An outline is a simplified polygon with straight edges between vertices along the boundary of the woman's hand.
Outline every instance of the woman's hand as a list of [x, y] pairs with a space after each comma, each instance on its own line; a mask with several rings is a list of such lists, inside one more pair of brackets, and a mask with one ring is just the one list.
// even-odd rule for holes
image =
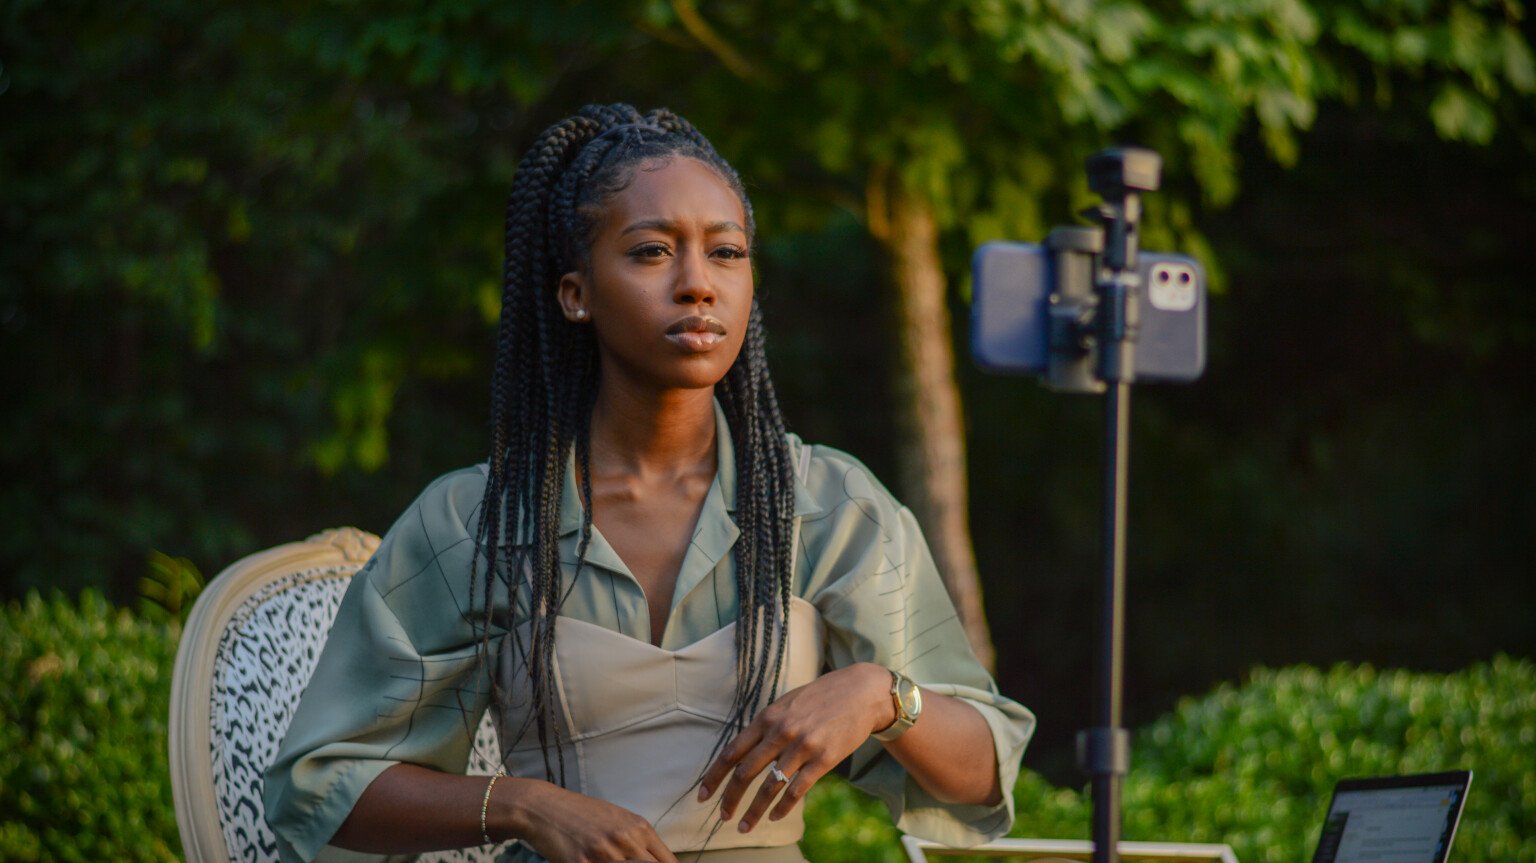
[[787, 815], [817, 781], [861, 745], [873, 733], [891, 725], [897, 715], [889, 694], [891, 675], [885, 668], [871, 663], [857, 663], [829, 673], [788, 692], [757, 714], [753, 722], [732, 739], [705, 773], [698, 796], [700, 802], [709, 799], [724, 780], [721, 819], [731, 819], [751, 781], [773, 764], [789, 778], [788, 784], [766, 778], [737, 826], [741, 833], [751, 831], [777, 796], [778, 802], [767, 817], [776, 821]]
[[450, 774], [413, 764], [401, 763], [387, 768], [367, 787], [330, 843], [338, 847], [374, 854], [416, 854], [426, 851], [479, 846], [487, 833], [496, 841], [519, 838], [553, 863], [609, 863], [632, 860], [654, 863], [676, 863], [675, 857], [644, 818], [612, 803], [572, 792], [542, 780], [504, 776], [495, 782], [487, 801], [488, 777]]
[[541, 780], [503, 780], [514, 787], [517, 793], [507, 795], [512, 813], [510, 817], [512, 832], [552, 863], [611, 863], [615, 861], [653, 861], [657, 863], [676, 863], [676, 858], [644, 818], [626, 809], [602, 800], [576, 793]]

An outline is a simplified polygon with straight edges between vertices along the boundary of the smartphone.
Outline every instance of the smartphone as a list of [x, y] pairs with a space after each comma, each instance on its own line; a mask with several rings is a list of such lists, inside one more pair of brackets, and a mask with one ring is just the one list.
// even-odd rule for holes
[[[1044, 375], [1050, 367], [1050, 322], [1053, 292], [1060, 298], [1092, 297], [1091, 266], [1076, 267], [1070, 283], [1058, 285], [1057, 263], [1045, 245], [993, 241], [980, 246], [973, 256], [972, 351], [976, 362], [992, 371]], [[1136, 264], [1140, 280], [1139, 324], [1135, 338], [1135, 369], [1137, 381], [1191, 382], [1200, 376], [1205, 366], [1206, 276], [1198, 261], [1188, 256], [1141, 251]]]

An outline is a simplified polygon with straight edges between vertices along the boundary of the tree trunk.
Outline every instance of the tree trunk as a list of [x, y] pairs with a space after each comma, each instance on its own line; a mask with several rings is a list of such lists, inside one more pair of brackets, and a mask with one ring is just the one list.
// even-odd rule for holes
[[940, 572], [961, 619], [973, 651], [987, 669], [994, 668], [994, 650], [983, 610], [981, 589], [969, 532], [964, 428], [959, 391], [955, 378], [950, 319], [946, 303], [946, 285], [940, 262], [937, 228], [929, 202], [903, 191], [899, 180], [886, 170], [872, 173], [867, 191], [869, 229], [887, 252], [895, 286], [899, 355], [895, 377], [900, 436], [897, 449], [902, 495], [922, 526]]

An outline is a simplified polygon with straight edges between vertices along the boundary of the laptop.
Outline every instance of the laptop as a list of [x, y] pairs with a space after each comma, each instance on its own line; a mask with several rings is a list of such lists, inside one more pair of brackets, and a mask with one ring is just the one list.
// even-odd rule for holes
[[1346, 779], [1337, 783], [1312, 863], [1446, 863], [1471, 777], [1471, 771], [1453, 771], [1440, 773], [1387, 777]]

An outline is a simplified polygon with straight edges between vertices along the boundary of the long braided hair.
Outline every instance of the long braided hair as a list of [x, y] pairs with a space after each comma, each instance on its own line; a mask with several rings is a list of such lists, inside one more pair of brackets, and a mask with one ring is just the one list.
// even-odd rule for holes
[[[490, 453], [470, 593], [479, 598], [482, 659], [489, 659], [496, 591], [505, 590], [513, 618], [524, 614], [528, 627], [506, 626], [514, 657], [526, 670], [531, 712], [549, 781], [564, 784], [562, 728], [551, 719], [557, 701], [552, 669], [557, 619], [564, 594], [557, 543], [564, 470], [573, 450], [580, 469], [583, 513], [574, 580], [580, 577], [591, 537], [590, 421], [599, 379], [599, 358], [593, 328], [567, 322], [558, 305], [556, 289], [562, 275], [584, 266], [603, 207], [646, 165], [673, 158], [693, 158], [715, 170], [742, 201], [750, 244], [754, 228], [752, 211], [739, 176], [689, 122], [664, 109], [641, 114], [629, 105], [590, 105], [545, 130], [518, 164], [507, 208], [502, 307], [492, 380]], [[715, 748], [744, 726], [778, 686], [790, 597], [793, 474], [783, 420], [767, 368], [761, 312], [754, 299], [741, 354], [714, 390], [730, 427], [738, 474], [735, 516], [741, 533], [734, 547], [738, 607], [736, 642], [738, 680], [731, 715]], [[515, 693], [493, 684], [494, 696], [505, 717]], [[501, 741], [504, 753], [529, 729], [523, 727]]]

